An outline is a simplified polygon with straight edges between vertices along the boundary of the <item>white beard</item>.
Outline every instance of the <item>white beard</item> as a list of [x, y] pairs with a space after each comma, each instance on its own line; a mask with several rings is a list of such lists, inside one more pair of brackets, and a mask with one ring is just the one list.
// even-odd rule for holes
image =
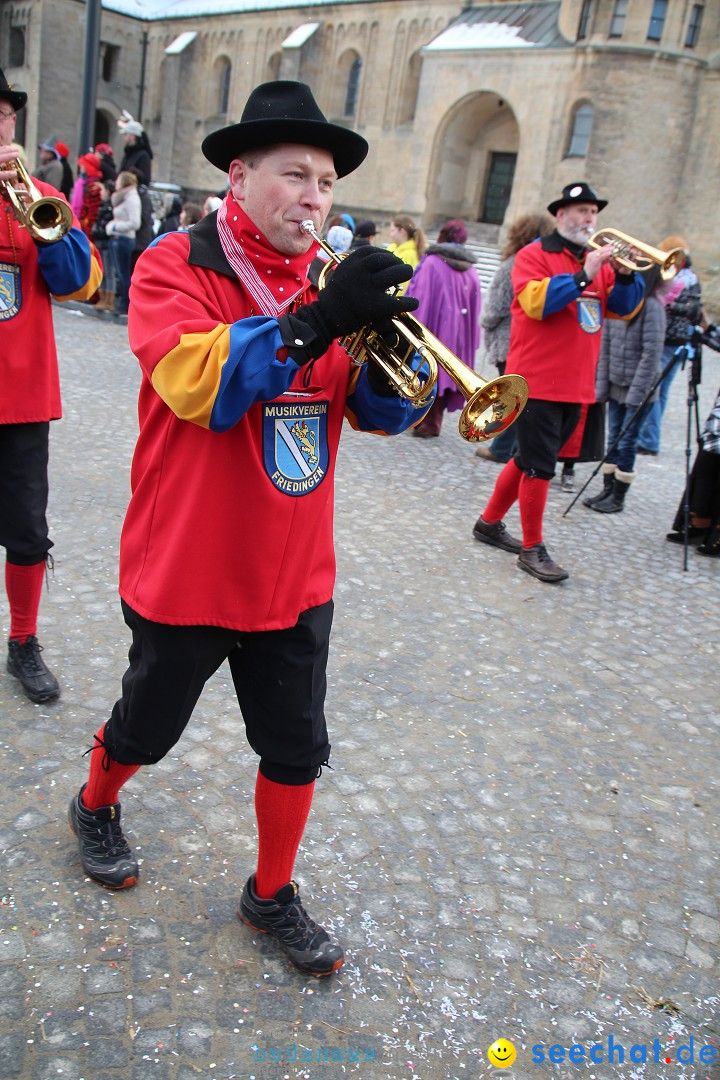
[[558, 233], [564, 238], [575, 244], [582, 246], [586, 246], [589, 238], [595, 230], [592, 225], [582, 225], [573, 227], [565, 223], [562, 227], [557, 226]]

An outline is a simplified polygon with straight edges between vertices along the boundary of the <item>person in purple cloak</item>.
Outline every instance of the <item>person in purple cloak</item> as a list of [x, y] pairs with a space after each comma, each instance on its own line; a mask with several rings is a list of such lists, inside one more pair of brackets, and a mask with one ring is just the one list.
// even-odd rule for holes
[[[474, 369], [476, 356], [480, 343], [481, 286], [475, 266], [476, 257], [466, 245], [467, 229], [461, 220], [449, 220], [441, 228], [436, 242], [428, 246], [406, 290], [406, 295], [419, 299], [419, 306], [413, 315], [470, 368]], [[465, 404], [465, 397], [441, 367], [438, 373], [438, 391], [436, 400], [422, 422], [411, 431], [416, 438], [433, 438], [440, 434], [444, 412], [461, 410]]]

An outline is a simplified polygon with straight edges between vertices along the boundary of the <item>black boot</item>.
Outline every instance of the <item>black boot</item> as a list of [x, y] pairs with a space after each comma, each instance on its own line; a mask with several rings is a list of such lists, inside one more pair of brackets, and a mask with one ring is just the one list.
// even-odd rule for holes
[[8, 647], [7, 669], [21, 684], [25, 693], [30, 700], [40, 704], [57, 698], [60, 693], [58, 681], [45, 664], [40, 655], [42, 648], [34, 635], [29, 635], [24, 643], [16, 639], [9, 640]]
[[624, 508], [624, 502], [626, 494], [634, 478], [634, 474], [630, 473], [623, 473], [618, 469], [614, 476], [612, 488], [599, 502], [594, 503], [591, 507], [594, 510], [603, 513], [614, 513], [621, 512]]
[[604, 499], [610, 492], [613, 486], [615, 471], [610, 472], [603, 473], [603, 490], [596, 495], [583, 500], [583, 504], [588, 507], [592, 507]]

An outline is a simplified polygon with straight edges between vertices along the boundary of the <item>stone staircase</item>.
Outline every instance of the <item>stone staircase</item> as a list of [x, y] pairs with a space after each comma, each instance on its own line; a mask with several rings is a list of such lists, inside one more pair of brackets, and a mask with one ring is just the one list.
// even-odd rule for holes
[[478, 241], [468, 238], [467, 245], [473, 252], [477, 258], [476, 269], [481, 282], [483, 293], [485, 293], [500, 263], [500, 255], [497, 246]]

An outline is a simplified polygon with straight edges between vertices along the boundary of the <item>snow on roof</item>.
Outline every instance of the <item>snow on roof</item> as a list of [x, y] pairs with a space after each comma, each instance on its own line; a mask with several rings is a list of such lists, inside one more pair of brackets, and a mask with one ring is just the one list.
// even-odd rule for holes
[[426, 46], [426, 50], [468, 49], [514, 47], [530, 47], [536, 43], [521, 38], [521, 28], [500, 23], [485, 23], [474, 26], [461, 25], [451, 26]]
[[481, 5], [466, 10], [425, 47], [423, 51], [472, 50], [500, 48], [555, 47], [570, 44], [559, 31], [558, 20], [560, 0], [529, 0], [524, 3], [513, 3], [507, 2]]
[[295, 28], [282, 43], [282, 48], [299, 48], [306, 42], [319, 27], [321, 23], [315, 22], [301, 24]]
[[181, 34], [164, 50], [167, 55], [175, 55], [180, 53], [197, 37], [197, 31], [189, 31]]
[[[152, 21], [176, 18], [216, 15], [241, 14], [251, 12], [295, 8], [299, 7], [298, 0], [102, 0], [102, 9], [137, 18]], [[316, 8], [357, 2], [357, 0], [312, 0], [312, 7]]]

